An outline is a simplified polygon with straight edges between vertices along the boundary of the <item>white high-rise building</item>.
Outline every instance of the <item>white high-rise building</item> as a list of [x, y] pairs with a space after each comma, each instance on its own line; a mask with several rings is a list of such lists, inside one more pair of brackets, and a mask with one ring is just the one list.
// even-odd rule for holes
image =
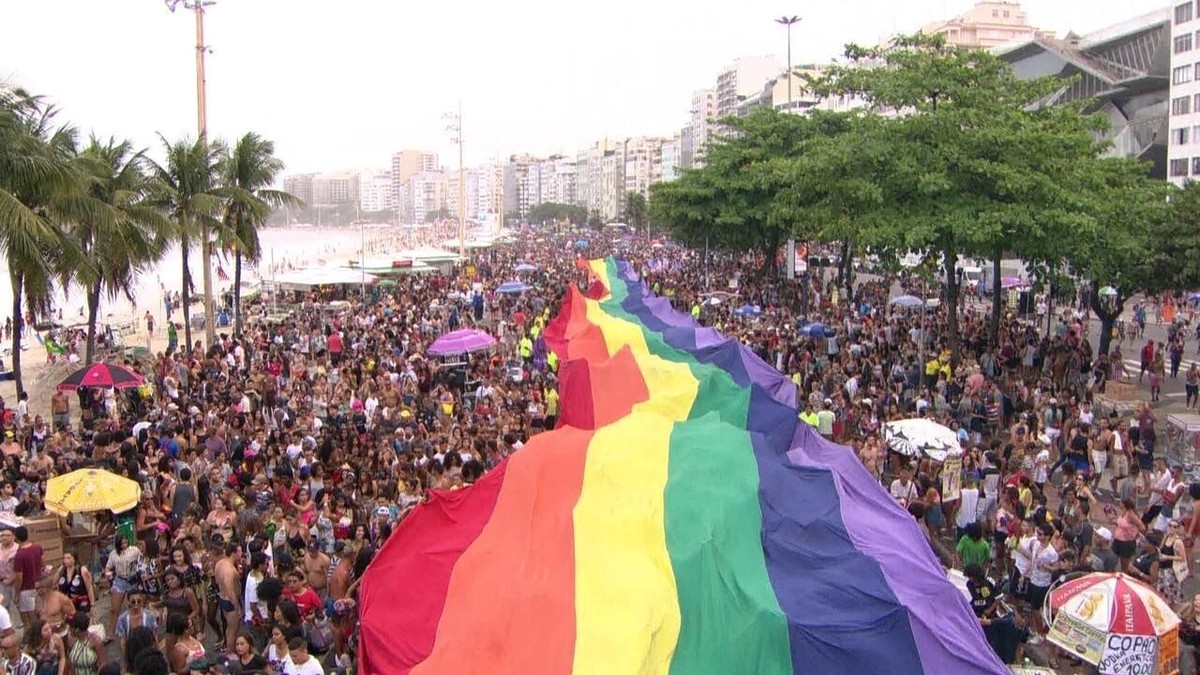
[[718, 115], [716, 90], [710, 89], [704, 89], [695, 92], [692, 97], [691, 118], [690, 128], [691, 132], [691, 143], [690, 166], [703, 166], [704, 151], [715, 133], [716, 122]]
[[739, 57], [719, 75], [715, 92], [716, 102], [716, 116], [719, 118], [736, 115], [738, 104], [746, 98], [760, 94], [768, 80], [775, 78], [784, 69], [774, 56]]
[[365, 212], [371, 212], [390, 211], [395, 209], [394, 193], [390, 171], [381, 171], [360, 172], [359, 179], [359, 195], [360, 209]]
[[624, 161], [624, 191], [622, 195], [622, 202], [628, 192], [636, 192], [649, 199], [649, 186], [662, 180], [662, 147], [665, 139], [657, 138], [635, 137], [627, 140], [625, 144]]
[[667, 182], [676, 179], [680, 174], [681, 170], [680, 161], [681, 137], [677, 134], [674, 138], [663, 141], [661, 146], [659, 163], [661, 168], [661, 174], [660, 181]]
[[1168, 179], [1177, 185], [1181, 185], [1191, 180], [1200, 180], [1200, 0], [1173, 3], [1171, 13], [1171, 78], [1169, 100], [1169, 136], [1167, 170]]

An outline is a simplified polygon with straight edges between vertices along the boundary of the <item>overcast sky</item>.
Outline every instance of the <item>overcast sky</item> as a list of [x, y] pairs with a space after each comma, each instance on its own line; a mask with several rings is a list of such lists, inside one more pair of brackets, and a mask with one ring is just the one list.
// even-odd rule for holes
[[[837, 57], [845, 42], [869, 43], [969, 9], [974, 0], [843, 0], [839, 2], [760, 0], [600, 0], [413, 1], [377, 0], [221, 0], [207, 11], [209, 128], [212, 135], [231, 137], [252, 130], [272, 139], [291, 172], [386, 166], [392, 152], [406, 147], [438, 150], [445, 164], [457, 163], [442, 116], [462, 102], [468, 164], [514, 153], [576, 152], [599, 138], [674, 133], [686, 120], [692, 90], [712, 86], [721, 67], [741, 55], [777, 54], [784, 61], [785, 31], [771, 20], [786, 13], [804, 18], [793, 30], [793, 62], [804, 63]], [[194, 24], [191, 12], [170, 13], [160, 0], [0, 0], [0, 78], [49, 96], [81, 130], [130, 138], [142, 146], [156, 146], [158, 132], [169, 138], [195, 133]], [[1090, 31], [1167, 6], [1158, 0], [1025, 0], [1023, 5], [1034, 25], [1060, 33]]]

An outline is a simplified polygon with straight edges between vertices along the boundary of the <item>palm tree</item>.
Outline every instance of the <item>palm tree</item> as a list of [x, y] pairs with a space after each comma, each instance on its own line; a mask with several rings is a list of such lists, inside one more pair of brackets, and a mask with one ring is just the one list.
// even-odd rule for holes
[[[155, 164], [152, 169], [155, 176], [155, 204], [175, 223], [175, 234], [180, 244], [182, 260], [182, 305], [187, 350], [191, 349], [190, 303], [192, 291], [192, 277], [188, 259], [193, 241], [220, 225], [216, 217], [224, 203], [223, 197], [226, 193], [218, 184], [218, 160], [223, 149], [220, 143], [210, 143], [203, 139], [192, 140], [186, 139], [171, 143], [160, 135], [166, 154], [165, 164]], [[204, 321], [213, 321], [214, 317], [206, 316]]]
[[56, 108], [22, 90], [0, 88], [0, 246], [7, 262], [13, 296], [12, 366], [18, 394], [24, 391], [21, 367], [21, 343], [25, 308], [32, 315], [48, 313], [53, 294], [56, 271], [77, 265], [76, 248], [56, 224], [94, 212], [88, 200], [81, 198], [77, 173], [71, 162], [75, 146], [75, 130], [69, 126], [55, 127]]
[[106, 208], [95, 217], [79, 219], [71, 228], [72, 238], [81, 246], [84, 257], [91, 263], [78, 279], [85, 289], [88, 314], [88, 329], [85, 362], [89, 364], [94, 360], [96, 327], [100, 300], [105, 292], [111, 300], [122, 294], [131, 299], [134, 279], [162, 257], [169, 241], [170, 222], [149, 200], [151, 182], [145, 170], [146, 160], [142, 152], [134, 152], [129, 141], [118, 142], [111, 138], [104, 142], [92, 136], [88, 146], [79, 157], [80, 164], [87, 177], [86, 194]]
[[262, 254], [258, 231], [273, 211], [285, 206], [306, 208], [302, 202], [289, 193], [271, 188], [285, 164], [274, 155], [274, 143], [250, 131], [241, 137], [222, 157], [221, 172], [225, 187], [235, 189], [226, 201], [221, 238], [224, 247], [233, 249], [235, 258], [234, 271], [234, 333], [240, 335], [242, 327], [241, 298], [241, 275], [243, 258], [256, 263]]

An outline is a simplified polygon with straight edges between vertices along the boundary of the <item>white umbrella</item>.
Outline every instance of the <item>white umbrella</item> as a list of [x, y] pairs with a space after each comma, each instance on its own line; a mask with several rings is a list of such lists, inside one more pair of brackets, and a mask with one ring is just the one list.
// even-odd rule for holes
[[904, 455], [917, 457], [923, 455], [940, 462], [951, 456], [961, 456], [962, 450], [955, 432], [945, 426], [924, 418], [917, 418], [890, 422], [884, 425], [885, 439], [891, 449]]

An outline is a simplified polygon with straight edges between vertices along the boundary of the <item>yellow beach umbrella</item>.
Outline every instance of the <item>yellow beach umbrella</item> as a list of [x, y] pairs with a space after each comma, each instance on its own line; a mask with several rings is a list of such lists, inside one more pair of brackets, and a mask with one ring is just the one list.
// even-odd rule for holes
[[60, 515], [108, 510], [118, 513], [131, 509], [138, 504], [142, 491], [139, 483], [109, 471], [100, 469], [82, 469], [49, 479], [44, 502], [47, 509]]

